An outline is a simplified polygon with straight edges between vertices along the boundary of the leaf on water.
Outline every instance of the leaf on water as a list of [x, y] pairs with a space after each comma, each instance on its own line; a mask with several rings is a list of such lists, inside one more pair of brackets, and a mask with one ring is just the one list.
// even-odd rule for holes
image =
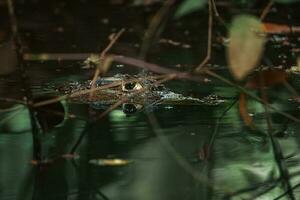
[[239, 97], [239, 111], [240, 115], [243, 120], [245, 124], [246, 125], [250, 127], [253, 127], [253, 118], [249, 115], [247, 107], [247, 101], [245, 93], [241, 93]]
[[186, 15], [198, 10], [199, 10], [205, 5], [207, 1], [203, 0], [186, 0], [182, 2], [175, 14], [175, 18], [179, 18]]
[[229, 37], [230, 39], [227, 51], [227, 55], [229, 63], [229, 68], [234, 77], [238, 80], [242, 80], [246, 76], [256, 67], [260, 59], [263, 52], [264, 47], [265, 37], [263, 33], [263, 27], [260, 21], [256, 17], [248, 15], [240, 15], [234, 19], [229, 31]]

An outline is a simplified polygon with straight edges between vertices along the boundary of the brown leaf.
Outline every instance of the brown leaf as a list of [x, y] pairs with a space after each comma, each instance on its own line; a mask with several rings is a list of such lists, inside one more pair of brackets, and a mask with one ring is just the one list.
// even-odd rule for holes
[[259, 20], [256, 17], [248, 15], [241, 15], [234, 18], [233, 22], [229, 31], [229, 45], [227, 51], [227, 55], [229, 63], [229, 68], [234, 77], [238, 80], [242, 80], [246, 76], [256, 67], [260, 59], [263, 52], [264, 47], [265, 37], [263, 33], [263, 27]]

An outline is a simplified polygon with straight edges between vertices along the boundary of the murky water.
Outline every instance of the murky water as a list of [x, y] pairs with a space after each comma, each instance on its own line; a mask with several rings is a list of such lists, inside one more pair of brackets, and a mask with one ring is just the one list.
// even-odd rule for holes
[[[288, 114], [299, 118], [299, 102], [288, 100], [293, 96], [283, 84], [268, 90], [268, 94], [272, 108], [269, 114], [272, 122], [273, 144], [268, 135], [269, 128], [263, 105], [249, 97], [248, 110], [254, 120], [257, 129], [252, 130], [246, 126], [239, 113], [238, 90], [218, 80], [211, 78], [211, 82], [203, 83], [184, 80], [167, 81], [164, 85], [172, 91], [184, 96], [202, 99], [210, 95], [216, 95], [225, 102], [215, 105], [208, 104], [188, 105], [162, 104], [147, 105], [131, 113], [124, 113], [124, 106], [120, 105], [103, 117], [103, 112], [107, 111], [108, 106], [96, 106], [86, 103], [63, 100], [38, 112], [36, 116], [38, 127], [38, 138], [42, 162], [34, 161], [34, 147], [30, 114], [28, 108], [10, 100], [15, 99], [21, 100], [24, 95], [24, 84], [20, 77], [20, 71], [7, 75], [1, 75], [0, 80], [1, 109], [0, 114], [0, 200], [53, 199], [145, 200], [264, 199], [274, 199], [285, 193], [289, 185], [296, 188], [292, 190], [296, 200], [300, 199], [299, 182], [299, 124], [283, 115]], [[22, 1], [17, 4], [21, 35], [28, 53], [79, 53], [100, 52], [108, 43], [108, 35], [126, 27], [126, 31], [110, 52], [138, 58], [142, 39], [150, 17], [160, 7], [156, 5], [149, 7], [120, 6], [117, 1], [113, 4], [99, 2], [87, 3], [83, 1], [76, 3], [65, 2], [57, 3], [33, 1], [25, 5]], [[206, 28], [200, 29], [199, 26], [206, 26], [207, 13], [203, 12], [186, 19], [169, 22], [161, 37], [165, 38], [151, 47], [147, 57], [148, 61], [179, 70], [188, 70], [197, 65], [206, 54]], [[38, 102], [61, 94], [55, 88], [76, 81], [85, 81], [92, 78], [94, 69], [83, 69], [83, 58], [78, 60], [30, 61], [25, 62], [30, 89]], [[274, 43], [267, 44], [272, 47], [263, 59], [264, 64], [280, 65], [293, 62], [297, 54], [290, 54], [289, 48], [296, 48], [299, 42], [298, 36], [293, 35], [291, 47], [274, 47]], [[214, 53], [211, 67], [220, 75], [230, 78], [227, 70], [224, 57], [224, 48], [215, 41], [213, 48]], [[106, 76], [112, 76], [118, 73], [139, 74], [142, 70], [115, 62]], [[298, 90], [300, 83], [299, 74], [292, 74], [288, 80], [292, 87]], [[288, 54], [287, 58], [277, 60], [276, 52], [281, 50]], [[224, 28], [219, 28], [216, 35], [224, 33]], [[178, 40], [181, 45], [171, 45]], [[277, 42], [282, 36], [274, 36]], [[286, 194], [280, 199], [288, 199]], [[200, 20], [194, 22], [193, 17]], [[129, 106], [129, 110], [136, 110]], [[258, 90], [255, 94], [260, 95]]]
[[[196, 96], [206, 96], [208, 90], [223, 97], [225, 102], [217, 106], [201, 105], [190, 106], [186, 105], [155, 105], [148, 109], [139, 111], [129, 115], [124, 113], [121, 107], [112, 111], [105, 117], [94, 122], [88, 122], [89, 111], [94, 116], [100, 115], [104, 110], [92, 108], [87, 104], [70, 103], [64, 108], [78, 118], [67, 119], [41, 136], [43, 161], [50, 162], [39, 167], [32, 164], [32, 138], [29, 118], [27, 109], [21, 106], [4, 113], [1, 118], [1, 199], [29, 199], [33, 197], [40, 199], [139, 199], [221, 199], [227, 196], [233, 199], [251, 199], [255, 196], [265, 199], [272, 199], [283, 193], [285, 189], [280, 185], [278, 168], [270, 142], [266, 136], [267, 128], [262, 106], [254, 100], [250, 102], [250, 110], [254, 117], [255, 122], [264, 133], [256, 133], [246, 128], [240, 117], [236, 101], [238, 93], [225, 85], [211, 84], [205, 85], [179, 81], [167, 82], [169, 88], [179, 93]], [[277, 114], [272, 114], [274, 130], [279, 132], [276, 139], [281, 146], [290, 173], [294, 174], [290, 180], [293, 185], [299, 181], [297, 166], [299, 161], [297, 133], [300, 125]], [[273, 102], [276, 107], [292, 114], [297, 114], [298, 104], [279, 99]], [[61, 158], [61, 156], [69, 153], [83, 134], [84, 136], [76, 150], [75, 158]], [[32, 88], [36, 94], [44, 93], [49, 95], [45, 88], [37, 86], [44, 81], [42, 75], [37, 85]], [[103, 163], [105, 159], [122, 159], [126, 163], [118, 165]], [[56, 75], [50, 79], [46, 76], [48, 80], [47, 84], [60, 84], [60, 77]], [[76, 73], [78, 79], [86, 78], [74, 71], [73, 81]], [[97, 160], [99, 164], [92, 164], [90, 160]], [[61, 72], [62, 77], [67, 76]]]

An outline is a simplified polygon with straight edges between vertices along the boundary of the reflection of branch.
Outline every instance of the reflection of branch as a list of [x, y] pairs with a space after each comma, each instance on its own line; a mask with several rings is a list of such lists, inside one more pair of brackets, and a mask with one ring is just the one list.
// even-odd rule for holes
[[289, 179], [289, 175], [284, 158], [280, 145], [273, 135], [272, 121], [269, 112], [269, 107], [266, 105], [269, 105], [268, 100], [268, 98], [264, 87], [263, 86], [265, 85], [263, 76], [262, 75], [260, 71], [259, 79], [260, 89], [262, 97], [264, 109], [265, 109], [265, 116], [267, 124], [268, 129], [267, 132], [270, 139], [273, 152], [280, 174], [280, 177], [283, 181], [284, 185], [287, 189], [290, 199], [295, 199], [293, 192], [291, 191], [291, 187]]
[[266, 193], [274, 188], [280, 181], [279, 177], [278, 179], [274, 180], [270, 180], [265, 182], [256, 184], [249, 187], [240, 189], [232, 193], [224, 198], [225, 199], [231, 199], [235, 197], [236, 196], [240, 195], [244, 193], [253, 191], [258, 190], [259, 190], [259, 193], [254, 196], [251, 196], [251, 199], [256, 199], [260, 196]]
[[299, 183], [295, 185], [285, 192], [279, 196], [274, 199], [274, 200], [278, 200], [285, 196], [290, 192], [291, 192], [300, 186], [300, 183]]
[[[101, 192], [101, 190], [97, 188], [93, 188], [92, 190], [97, 194], [104, 200], [109, 200], [109, 199], [105, 194]], [[81, 174], [79, 168], [77, 164], [73, 159], [72, 162], [72, 163], [75, 169], [78, 174]], [[81, 178], [81, 182], [84, 186], [85, 184], [85, 187], [90, 187], [88, 181], [85, 179], [82, 180]], [[90, 195], [89, 191], [86, 193]], [[70, 193], [66, 194], [69, 195], [70, 195]], [[82, 192], [81, 193], [82, 195]]]
[[206, 56], [203, 61], [199, 64], [195, 70], [196, 72], [200, 72], [204, 65], [210, 60], [211, 56], [211, 51], [212, 35], [213, 18], [212, 9], [212, 0], [208, 0], [208, 8], [209, 10], [208, 14], [209, 12], [208, 21], [208, 36], [207, 41], [208, 39], [207, 48], [207, 52]]
[[[194, 169], [192, 165], [188, 163], [182, 155], [177, 152], [168, 139], [163, 133], [162, 129], [160, 127], [154, 114], [152, 113], [148, 113], [147, 111], [148, 120], [154, 132], [159, 140], [163, 145], [169, 154], [173, 157], [180, 167], [181, 167], [192, 176], [195, 180], [206, 184], [211, 188], [215, 189], [218, 187], [212, 183], [208, 178], [197, 170]], [[228, 191], [226, 189], [222, 188], [224, 191]], [[222, 186], [220, 187], [225, 187], [223, 186]]]
[[209, 153], [213, 147], [214, 143], [215, 140], [219, 130], [220, 124], [221, 121], [227, 112], [236, 104], [237, 100], [237, 99], [233, 101], [232, 104], [229, 105], [222, 113], [220, 117], [219, 116], [216, 122], [214, 127], [214, 131], [209, 141], [208, 148]]

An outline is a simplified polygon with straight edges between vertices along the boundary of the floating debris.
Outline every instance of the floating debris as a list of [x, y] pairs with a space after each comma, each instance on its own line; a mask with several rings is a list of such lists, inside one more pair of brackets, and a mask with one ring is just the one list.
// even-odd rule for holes
[[174, 46], [178, 46], [182, 48], [189, 49], [187, 48], [191, 48], [191, 45], [189, 44], [184, 43], [176, 41], [169, 39], [163, 38], [158, 41], [161, 43], [168, 44]]
[[31, 162], [30, 162], [33, 166], [44, 165], [48, 165], [53, 163], [53, 160], [49, 159], [46, 159], [42, 160], [31, 160]]
[[90, 164], [101, 166], [122, 166], [127, 165], [132, 162], [132, 161], [125, 159], [120, 159], [114, 158], [116, 159], [93, 159], [89, 161], [89, 165]]
[[73, 160], [78, 159], [81, 157], [77, 154], [63, 154], [61, 157], [68, 160]]

